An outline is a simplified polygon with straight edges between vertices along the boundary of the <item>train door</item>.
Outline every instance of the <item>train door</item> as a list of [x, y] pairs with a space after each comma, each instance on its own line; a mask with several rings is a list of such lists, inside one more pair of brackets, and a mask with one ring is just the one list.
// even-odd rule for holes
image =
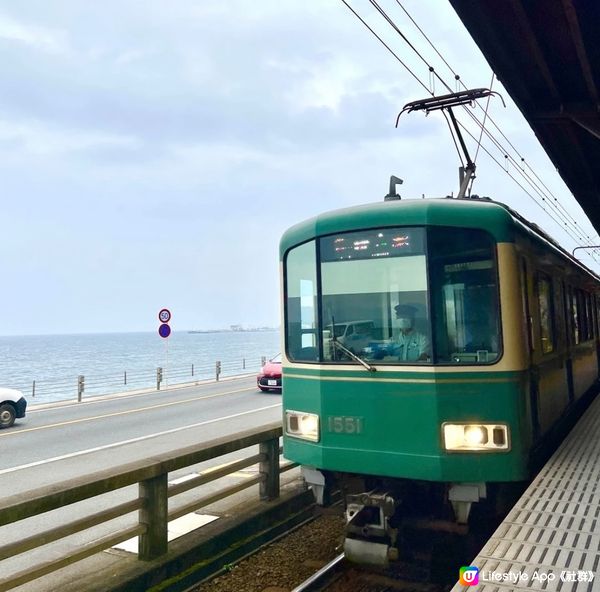
[[531, 312], [530, 291], [530, 281], [531, 275], [525, 258], [521, 258], [520, 269], [522, 308], [525, 317], [523, 325], [526, 329], [529, 375], [529, 386], [530, 408], [532, 427], [532, 433], [534, 442], [538, 440], [540, 435], [539, 410], [539, 377], [537, 365], [534, 364], [534, 359], [535, 341], [533, 331], [533, 320]]

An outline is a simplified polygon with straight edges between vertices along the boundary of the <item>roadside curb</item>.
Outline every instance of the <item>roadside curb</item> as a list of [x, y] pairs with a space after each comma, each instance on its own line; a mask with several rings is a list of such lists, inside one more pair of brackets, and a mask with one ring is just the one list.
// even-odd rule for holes
[[255, 376], [255, 373], [249, 373], [240, 375], [221, 377], [219, 381], [212, 379], [204, 379], [196, 381], [170, 385], [159, 390], [151, 387], [111, 393], [90, 395], [86, 396], [80, 401], [73, 399], [66, 399], [55, 401], [40, 403], [36, 403], [34, 399], [28, 397], [28, 411], [48, 409], [49, 408], [80, 405], [94, 402], [120, 398], [130, 396], [136, 396], [146, 394], [157, 394], [196, 387], [202, 385], [211, 383], [216, 384], [246, 379]]

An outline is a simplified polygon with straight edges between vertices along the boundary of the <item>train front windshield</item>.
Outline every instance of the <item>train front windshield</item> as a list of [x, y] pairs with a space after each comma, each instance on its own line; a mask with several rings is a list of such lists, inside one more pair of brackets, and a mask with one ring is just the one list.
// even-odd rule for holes
[[501, 344], [495, 240], [483, 230], [446, 227], [395, 227], [343, 233], [322, 237], [290, 249], [285, 259], [285, 335], [287, 356], [294, 362], [352, 363], [352, 354], [372, 364], [491, 364], [500, 357]]

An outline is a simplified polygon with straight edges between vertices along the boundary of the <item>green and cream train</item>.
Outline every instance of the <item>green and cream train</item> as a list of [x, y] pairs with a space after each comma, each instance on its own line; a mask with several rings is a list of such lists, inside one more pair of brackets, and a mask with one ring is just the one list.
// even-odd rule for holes
[[290, 228], [280, 242], [284, 325], [283, 400], [285, 457], [301, 465], [320, 502], [336, 486], [346, 493], [347, 531], [345, 549], [347, 556], [382, 564], [397, 555], [398, 535], [404, 523], [423, 515], [438, 523], [467, 524], [473, 503], [495, 496], [504, 484], [528, 480], [536, 453], [597, 381], [599, 367], [598, 320], [600, 279], [536, 227], [502, 204], [484, 198], [393, 200], [325, 213]]

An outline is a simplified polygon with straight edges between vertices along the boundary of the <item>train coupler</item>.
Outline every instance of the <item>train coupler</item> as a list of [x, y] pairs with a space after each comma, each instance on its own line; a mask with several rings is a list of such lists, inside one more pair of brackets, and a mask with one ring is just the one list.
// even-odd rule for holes
[[360, 494], [348, 495], [346, 499], [346, 535], [344, 543], [344, 552], [347, 559], [351, 561], [387, 567], [390, 560], [398, 559], [398, 551], [395, 545], [397, 538], [397, 530], [390, 525], [390, 521], [396, 510], [396, 500], [388, 492], [382, 493], [374, 491]]

